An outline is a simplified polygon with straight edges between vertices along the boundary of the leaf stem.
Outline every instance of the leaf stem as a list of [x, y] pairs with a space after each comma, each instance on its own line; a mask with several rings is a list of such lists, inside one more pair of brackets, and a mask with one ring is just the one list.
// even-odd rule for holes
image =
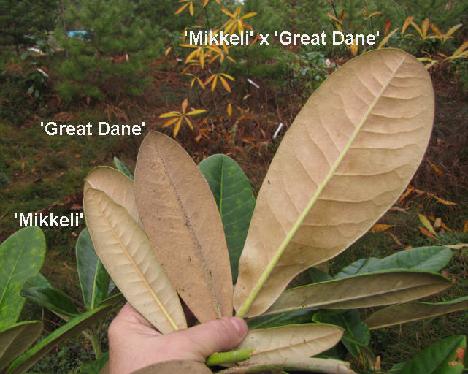
[[102, 356], [102, 349], [100, 341], [98, 335], [90, 330], [85, 330], [84, 332], [83, 330], [83, 334], [91, 343], [92, 347], [95, 354], [95, 358], [98, 359]]
[[252, 349], [240, 349], [242, 350], [237, 350], [226, 352], [218, 352], [213, 354], [207, 358], [206, 365], [209, 366], [218, 366], [228, 364], [232, 364], [244, 361], [249, 359], [252, 355], [254, 350]]

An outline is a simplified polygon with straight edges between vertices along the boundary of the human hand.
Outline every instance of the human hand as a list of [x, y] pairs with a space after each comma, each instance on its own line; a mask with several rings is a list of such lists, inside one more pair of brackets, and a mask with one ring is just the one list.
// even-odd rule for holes
[[244, 320], [235, 317], [219, 319], [195, 326], [188, 329], [174, 332], [167, 335], [163, 335], [153, 328], [146, 319], [141, 316], [134, 308], [126, 304], [112, 322], [108, 330], [110, 352], [109, 357], [109, 374], [129, 374], [137, 370], [162, 362], [177, 360], [186, 360], [204, 363], [207, 357], [215, 352], [226, 351], [236, 348], [246, 336], [248, 328]]

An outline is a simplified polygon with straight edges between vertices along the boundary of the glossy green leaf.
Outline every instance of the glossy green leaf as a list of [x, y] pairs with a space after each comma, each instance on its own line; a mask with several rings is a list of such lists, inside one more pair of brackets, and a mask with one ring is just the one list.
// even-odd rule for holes
[[432, 246], [428, 247], [422, 247], [401, 251], [381, 259], [376, 258], [360, 259], [342, 269], [335, 277], [337, 279], [360, 274], [392, 270], [407, 270], [433, 272], [437, 272], [444, 268], [450, 261], [453, 255], [452, 251], [446, 247], [442, 246]]
[[100, 305], [105, 300], [108, 295], [109, 291], [110, 278], [102, 263], [97, 256], [90, 236], [88, 230], [84, 229], [79, 236], [75, 247], [77, 263], [77, 269], [82, 293], [85, 306], [89, 309], [93, 309]]
[[113, 161], [114, 165], [117, 169], [118, 170], [129, 178], [133, 180], [134, 178], [133, 174], [125, 163], [118, 158], [116, 157], [114, 157]]
[[250, 222], [255, 205], [255, 199], [250, 182], [239, 165], [232, 159], [226, 155], [216, 154], [205, 159], [199, 165], [200, 170], [207, 181], [214, 196], [221, 216], [224, 228], [230, 259], [233, 282], [235, 283], [237, 278], [238, 273], [239, 259], [243, 249]]
[[433, 344], [417, 354], [409, 361], [405, 363], [397, 373], [400, 374], [460, 374], [463, 372], [464, 368], [463, 358], [461, 353], [466, 350], [466, 336], [451, 336]]
[[38, 305], [51, 311], [64, 319], [79, 314], [79, 312], [71, 298], [63, 292], [53, 287], [32, 287], [23, 289], [21, 294], [25, 297]]
[[21, 354], [40, 336], [42, 329], [42, 322], [38, 321], [29, 321], [25, 322], [21, 322], [10, 327], [0, 332], [0, 373], [10, 363], [13, 359]]
[[262, 316], [255, 317], [247, 320], [248, 325], [250, 329], [254, 329], [276, 327], [292, 324], [299, 324], [310, 323], [312, 316], [313, 312], [309, 310], [303, 309], [287, 312], [270, 315]]
[[333, 324], [341, 327], [345, 330], [342, 338], [342, 342], [346, 348], [353, 356], [357, 357], [361, 351], [361, 347], [367, 347], [369, 343], [370, 337], [369, 327], [361, 320], [358, 310], [340, 311], [323, 310], [314, 314], [313, 321], [317, 322]]
[[4, 328], [15, 323], [20, 315], [25, 300], [20, 293], [26, 281], [37, 274], [42, 266], [44, 259], [46, 247], [45, 238], [42, 230], [36, 227], [26, 227], [13, 234], [0, 245], [0, 329]]
[[385, 272], [370, 274], [366, 274], [293, 288], [285, 291], [265, 314], [272, 314], [304, 308], [327, 309], [341, 309], [362, 308], [408, 302], [440, 292], [451, 286], [451, 282], [438, 274], [419, 272], [400, 271], [396, 272]]
[[44, 356], [52, 349], [66, 340], [75, 337], [83, 331], [99, 321], [103, 320], [115, 306], [115, 304], [106, 304], [94, 310], [87, 311], [69, 320], [69, 321], [36, 344], [12, 362], [7, 371], [8, 374], [18, 374], [26, 371]]
[[444, 302], [413, 302], [390, 306], [379, 310], [371, 315], [366, 321], [370, 329], [377, 329], [419, 320], [436, 317], [446, 314], [464, 310], [468, 310], [468, 296]]

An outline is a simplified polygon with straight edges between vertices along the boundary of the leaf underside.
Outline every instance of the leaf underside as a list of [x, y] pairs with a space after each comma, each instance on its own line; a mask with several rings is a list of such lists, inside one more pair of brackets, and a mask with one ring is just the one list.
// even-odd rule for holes
[[132, 306], [136, 309], [156, 328], [163, 333], [168, 333], [187, 326], [179, 298], [157, 260], [153, 250], [144, 232], [129, 214], [126, 209], [117, 204], [103, 192], [87, 187], [84, 193], [84, 207], [88, 229], [95, 247], [96, 252], [115, 283]]
[[272, 328], [251, 330], [238, 348], [239, 350], [248, 349], [253, 349], [252, 357], [238, 364], [241, 366], [252, 365], [265, 365], [269, 364], [280, 365], [285, 364], [290, 360], [299, 360], [319, 354], [331, 348], [339, 342], [343, 334], [343, 330], [337, 326], [322, 324], [303, 324], [301, 325], [289, 325], [280, 327]]
[[285, 291], [265, 314], [278, 313], [303, 308], [338, 309], [344, 309], [363, 308], [407, 302], [440, 292], [451, 286], [451, 282], [438, 274], [418, 272], [403, 272], [386, 272], [371, 274], [367, 274], [293, 288]]
[[333, 359], [328, 359], [304, 357], [300, 359], [289, 359], [281, 364], [277, 364], [271, 363], [267, 365], [252, 365], [240, 367], [233, 367], [218, 372], [224, 374], [260, 373], [282, 373], [289, 370], [304, 372], [322, 373], [331, 374], [355, 374], [354, 371], [349, 368], [349, 363]]
[[248, 235], [240, 261], [238, 281], [235, 290], [234, 304], [239, 316], [254, 316], [263, 313], [274, 301], [299, 272], [335, 257], [370, 229], [373, 225], [397, 199], [406, 187], [421, 161], [429, 140], [434, 116], [434, 96], [430, 78], [424, 66], [412, 56], [400, 50], [384, 49], [364, 54], [351, 60], [332, 74], [310, 98], [286, 134], [273, 160], [260, 190]]
[[108, 167], [96, 167], [86, 178], [85, 188], [92, 188], [103, 192], [107, 195], [117, 204], [125, 208], [133, 219], [139, 224], [141, 225], [135, 200], [134, 185], [133, 181], [118, 170]]
[[437, 317], [442, 315], [459, 311], [468, 310], [468, 296], [444, 302], [431, 303], [427, 302], [413, 302], [390, 306], [382, 309], [374, 313], [365, 321], [370, 329], [377, 329], [429, 318]]
[[135, 175], [135, 187], [138, 210], [144, 227], [158, 259], [177, 291], [199, 321], [203, 322], [224, 316], [232, 316], [232, 285], [229, 258], [221, 220], [213, 197], [208, 184], [191, 158], [179, 144], [172, 139], [160, 133], [150, 132], [143, 141], [139, 152]]

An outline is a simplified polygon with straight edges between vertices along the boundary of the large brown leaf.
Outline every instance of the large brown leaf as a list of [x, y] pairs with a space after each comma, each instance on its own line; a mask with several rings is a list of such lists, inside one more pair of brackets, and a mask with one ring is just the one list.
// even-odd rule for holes
[[268, 308], [297, 274], [304, 270], [333, 258], [364, 234], [395, 201], [405, 188], [418, 167], [427, 146], [432, 127], [434, 111], [434, 96], [428, 71], [414, 57], [400, 50], [389, 49], [369, 52], [350, 61], [338, 70], [312, 95], [286, 134], [273, 160], [260, 190], [244, 250], [241, 257], [238, 281], [235, 290], [234, 304], [239, 316], [257, 316]]
[[104, 192], [88, 187], [84, 193], [84, 207], [87, 226], [97, 254], [113, 280], [127, 300], [154, 326], [163, 333], [168, 333], [178, 329], [187, 327], [183, 311], [177, 294], [159, 263], [146, 235], [130, 215], [125, 208], [117, 204]]
[[265, 314], [273, 314], [303, 308], [338, 309], [365, 308], [383, 305], [398, 304], [422, 298], [442, 291], [451, 286], [451, 282], [438, 274], [419, 272], [389, 272], [385, 273], [367, 274], [297, 287], [285, 291], [268, 310]]
[[239, 350], [250, 349], [254, 352], [248, 360], [239, 363], [240, 366], [259, 365], [285, 365], [289, 362], [320, 354], [336, 345], [340, 340], [343, 334], [343, 330], [339, 327], [331, 325], [321, 324], [304, 324], [300, 325], [290, 325], [272, 328], [251, 330], [238, 348]]
[[233, 291], [229, 258], [222, 224], [215, 201], [208, 184], [191, 158], [178, 143], [161, 133], [151, 132], [145, 138], [140, 148], [135, 174], [135, 185], [137, 206], [145, 230], [156, 252], [157, 258], [166, 271], [171, 282], [197, 318], [202, 322], [208, 321], [219, 317], [232, 315], [232, 295]]

